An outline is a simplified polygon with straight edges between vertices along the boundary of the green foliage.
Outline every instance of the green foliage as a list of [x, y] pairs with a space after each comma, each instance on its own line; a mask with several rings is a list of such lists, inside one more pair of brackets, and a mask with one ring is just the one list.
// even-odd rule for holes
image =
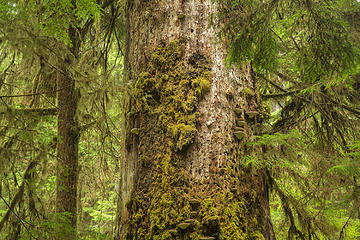
[[265, 134], [261, 136], [256, 136], [252, 142], [248, 142], [247, 144], [249, 147], [254, 146], [256, 147], [265, 146], [270, 149], [278, 149], [281, 145], [282, 151], [286, 151], [287, 157], [282, 158], [280, 154], [276, 154], [272, 155], [270, 154], [263, 156], [261, 152], [255, 152], [254, 154], [245, 156], [243, 162], [244, 166], [251, 166], [255, 167], [259, 169], [263, 168], [270, 169], [279, 169], [288, 168], [294, 171], [298, 171], [300, 165], [304, 163], [300, 161], [293, 161], [293, 159], [303, 155], [307, 145], [299, 131], [293, 130], [288, 133], [283, 134], [281, 133], [269, 134]]
[[15, 11], [15, 5], [14, 7], [15, 1], [1, 0], [0, 3], [0, 19], [9, 19], [9, 14], [14, 11]]
[[257, 131], [261, 134], [246, 146], [253, 152], [243, 157], [243, 166], [269, 170], [269, 184], [274, 193], [272, 203], [272, 213], [278, 238], [283, 239], [295, 237], [303, 238], [336, 239], [356, 239], [358, 232], [353, 230], [358, 224], [359, 193], [357, 193], [359, 173], [359, 134], [358, 121], [359, 117], [358, 76], [360, 68], [359, 21], [360, 4], [353, 0], [321, 1], [314, 0], [286, 1], [255, 1], [237, 0], [233, 1], [218, 1], [223, 10], [219, 17], [227, 23], [223, 27], [222, 35], [230, 44], [228, 64], [248, 64], [254, 69], [254, 76], [258, 82], [261, 97], [268, 101], [259, 103], [273, 108], [269, 121], [264, 121]]
[[37, 134], [33, 137], [36, 137], [35, 142], [40, 145], [47, 146], [53, 145], [54, 144], [54, 140], [56, 136], [56, 132], [53, 126], [55, 126], [56, 122], [56, 119], [52, 116], [48, 116], [50, 117], [46, 117], [42, 118], [41, 124], [39, 124], [33, 129], [35, 130]]
[[[226, 22], [223, 35], [231, 45], [228, 64], [251, 63], [257, 77], [262, 76], [260, 94], [272, 94], [280, 90], [286, 97], [266, 104], [280, 108], [262, 128], [266, 133], [247, 146], [255, 149], [254, 154], [245, 157], [243, 163], [247, 167], [265, 168], [270, 172], [269, 181], [273, 190], [272, 213], [278, 239], [285, 239], [290, 236], [315, 236], [319, 239], [359, 239], [359, 161], [358, 122], [359, 96], [358, 92], [359, 48], [358, 15], [360, 4], [352, 0], [320, 1], [315, 0], [285, 1], [230, 0], [217, 2], [224, 8]], [[119, 155], [119, 99], [114, 100], [114, 94], [119, 94], [120, 88], [112, 80], [122, 73], [107, 70], [107, 63], [118, 64], [118, 57], [112, 44], [115, 37], [121, 37], [125, 29], [113, 24], [117, 7], [105, 10], [100, 7], [101, 1], [90, 0], [32, 1], [0, 1], [1, 42], [0, 46], [1, 94], [22, 94], [30, 92], [36, 95], [18, 99], [1, 98], [0, 177], [4, 198], [12, 200], [24, 178], [21, 174], [31, 160], [40, 161], [39, 166], [30, 172], [31, 178], [26, 181], [25, 190], [15, 210], [25, 222], [31, 220], [33, 225], [27, 233], [18, 218], [12, 216], [8, 221], [13, 230], [20, 226], [22, 239], [50, 239], [72, 231], [66, 215], [54, 214], [55, 170], [54, 150], [56, 143], [56, 125], [54, 117], [19, 114], [14, 110], [30, 107], [54, 107], [54, 94], [35, 94], [54, 91], [49, 88], [56, 78], [56, 72], [65, 52], [63, 45], [72, 46], [68, 30], [85, 31], [88, 23], [95, 22], [88, 34], [82, 34], [80, 56], [68, 69], [76, 80], [82, 96], [78, 114], [83, 133], [79, 147], [81, 167], [79, 180], [82, 188], [79, 215], [79, 235], [81, 239], [110, 239], [117, 192], [113, 190]], [[193, 195], [179, 186], [190, 186], [185, 173], [177, 171], [181, 163], [174, 157], [193, 142], [198, 121], [197, 102], [210, 89], [211, 73], [208, 61], [201, 56], [195, 56], [197, 65], [190, 68], [182, 61], [182, 51], [178, 43], [172, 43], [170, 47], [159, 48], [151, 57], [149, 67], [139, 74], [135, 86], [129, 91], [138, 99], [129, 103], [129, 119], [134, 120], [140, 112], [146, 116], [138, 134], [142, 136], [152, 130], [157, 132], [139, 145], [140, 151], [146, 151], [140, 159], [142, 166], [155, 169], [154, 185], [150, 190], [154, 196], [151, 206], [143, 206], [141, 199], [134, 199], [128, 208], [134, 212], [130, 223], [137, 228], [138, 238], [145, 238], [149, 228], [154, 239], [170, 239], [169, 229], [190, 216], [188, 200]], [[245, 203], [221, 192], [216, 197], [201, 199], [201, 214], [205, 221], [195, 223], [198, 230], [210, 223], [219, 221], [221, 228], [220, 239], [242, 239], [247, 233], [250, 238], [260, 238], [251, 221], [247, 223], [241, 214]], [[8, 209], [2, 201], [0, 207], [1, 217]], [[244, 233], [239, 225], [249, 228], [252, 232]], [[150, 222], [144, 223], [146, 214], [151, 216]], [[157, 123], [147, 121], [155, 116]], [[158, 142], [165, 143], [163, 148], [157, 146]]]
[[82, 21], [86, 21], [93, 18], [96, 20], [98, 20], [101, 14], [101, 8], [98, 3], [94, 0], [77, 0], [74, 7], [73, 1], [69, 0], [54, 1], [49, 0], [41, 2], [43, 9], [39, 9], [44, 11], [40, 24], [48, 36], [53, 36], [71, 46], [71, 39], [69, 38], [68, 31], [70, 27], [77, 27], [78, 23]]
[[77, 0], [76, 3], [77, 8], [76, 9], [76, 15], [79, 19], [86, 20], [93, 18], [98, 21], [100, 17], [102, 12], [102, 9], [98, 2], [93, 0]]
[[28, 26], [31, 24], [38, 29], [36, 34], [41, 34], [40, 29], [43, 29], [43, 34], [51, 37], [54, 37], [59, 40], [70, 46], [72, 45], [68, 30], [69, 31], [70, 27], [75, 28], [80, 27], [80, 23], [85, 22], [91, 19], [99, 20], [102, 13], [101, 7], [96, 0], [77, 0], [74, 5], [74, 1], [69, 0], [53, 1], [47, 0], [39, 2], [32, 0], [30, 1], [0, 1], [0, 8], [1, 12], [0, 17], [0, 22], [12, 21], [12, 24], [17, 23], [23, 28]]
[[88, 231], [89, 230], [95, 233], [98, 232], [99, 234], [106, 231], [111, 231], [112, 229], [108, 226], [112, 226], [114, 219], [114, 215], [116, 211], [116, 206], [117, 196], [116, 192], [112, 191], [109, 191], [109, 199], [103, 199], [99, 197], [99, 198], [94, 205], [95, 206], [87, 207], [86, 206], [83, 208], [83, 212], [89, 214], [91, 218], [91, 223], [88, 227]]
[[[111, 239], [113, 221], [116, 210], [114, 183], [119, 157], [119, 107], [120, 97], [114, 97], [115, 92], [118, 96], [120, 83], [118, 77], [121, 73], [121, 67], [113, 71], [106, 68], [116, 64], [121, 65], [120, 47], [123, 29], [119, 27], [123, 18], [120, 6], [124, 2], [85, 0], [71, 1], [67, 0], [55, 1], [11, 1], [0, 1], [0, 25], [2, 26], [0, 34], [0, 112], [0, 186], [2, 195], [9, 204], [16, 199], [13, 209], [19, 218], [10, 212], [9, 217], [5, 219], [4, 214], [11, 210], [0, 200], [1, 218], [3, 222], [0, 239], [19, 239], [19, 233], [23, 239], [50, 239], [70, 233], [69, 223], [64, 220], [64, 216], [54, 215], [56, 187], [56, 146], [62, 139], [56, 136], [57, 129], [56, 114], [57, 105], [56, 98], [56, 80], [63, 73], [60, 69], [63, 63], [76, 82], [76, 88], [81, 89], [82, 98], [77, 112], [78, 122], [81, 127], [79, 180], [84, 188], [78, 190], [81, 197], [78, 222], [79, 239]], [[78, 44], [80, 55], [69, 54], [74, 43]], [[25, 171], [32, 162], [37, 166], [24, 175]], [[40, 109], [53, 109], [50, 114], [43, 114]], [[64, 61], [65, 56], [70, 56], [71, 64]], [[106, 201], [110, 196], [112, 202]]]
[[29, 240], [35, 238], [41, 240], [46, 240], [65, 239], [76, 230], [72, 227], [70, 222], [71, 214], [66, 212], [62, 212], [64, 213], [59, 213], [53, 214], [47, 219], [43, 220], [34, 228], [29, 231], [25, 231], [19, 239], [22, 240]]
[[360, 142], [358, 141], [353, 144], [349, 145], [349, 152], [344, 153], [344, 157], [340, 158], [338, 164], [328, 169], [328, 173], [334, 172], [348, 176], [346, 177], [357, 179], [360, 175]]
[[271, 203], [272, 209], [272, 218], [278, 238], [284, 239], [290, 236], [316, 236], [322, 239], [333, 239], [335, 235], [346, 234], [345, 239], [356, 239], [359, 234], [358, 230], [355, 230], [359, 223], [358, 214], [358, 205], [359, 199], [358, 187], [352, 180], [359, 178], [360, 162], [358, 141], [349, 146], [350, 151], [342, 152], [332, 150], [331, 153], [324, 153], [324, 150], [319, 148], [315, 140], [316, 136], [310, 136], [309, 131], [305, 137], [301, 132], [294, 130], [284, 134], [278, 133], [259, 136], [247, 146], [257, 149], [265, 147], [265, 153], [257, 151], [244, 157], [243, 165], [269, 170], [271, 174], [270, 186], [274, 193]]
[[228, 4], [224, 11], [228, 11], [239, 14], [239, 18], [230, 22], [230, 26], [226, 27], [224, 31], [231, 45], [228, 63], [234, 63], [251, 62], [257, 72], [287, 70], [300, 77], [302, 81], [309, 83], [320, 80], [324, 81], [335, 76], [339, 81], [358, 70], [360, 53], [358, 45], [352, 40], [349, 21], [343, 16], [349, 11], [353, 11], [359, 7], [348, 8], [344, 1], [271, 1], [250, 1], [234, 0], [232, 5]]

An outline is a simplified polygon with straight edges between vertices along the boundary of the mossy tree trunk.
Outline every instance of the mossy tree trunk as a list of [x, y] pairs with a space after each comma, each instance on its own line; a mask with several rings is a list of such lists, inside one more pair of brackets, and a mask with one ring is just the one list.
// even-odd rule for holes
[[181, 0], [153, 1], [127, 0], [127, 29], [125, 61], [125, 78], [129, 87], [124, 97], [123, 146], [124, 154], [121, 168], [120, 193], [116, 224], [116, 239], [274, 239], [270, 219], [268, 199], [268, 190], [265, 171], [242, 167], [241, 161], [245, 153], [253, 149], [246, 149], [245, 144], [257, 131], [257, 118], [256, 114], [258, 110], [256, 81], [250, 65], [230, 69], [225, 67], [226, 42], [217, 38], [222, 23], [217, 20], [218, 7], [214, 0]]
[[80, 133], [76, 115], [79, 97], [76, 91], [75, 84], [75, 80], [68, 70], [72, 64], [72, 60], [77, 58], [79, 39], [74, 29], [70, 27], [69, 34], [72, 41], [72, 46], [69, 50], [68, 54], [60, 64], [61, 68], [58, 73], [57, 82], [57, 94], [58, 110], [57, 125], [58, 129], [57, 136], [57, 167], [56, 190], [56, 213], [65, 215], [58, 215], [58, 226], [61, 230], [58, 234], [57, 239], [71, 240], [76, 239], [77, 207], [77, 190], [78, 168], [78, 151], [79, 137]]

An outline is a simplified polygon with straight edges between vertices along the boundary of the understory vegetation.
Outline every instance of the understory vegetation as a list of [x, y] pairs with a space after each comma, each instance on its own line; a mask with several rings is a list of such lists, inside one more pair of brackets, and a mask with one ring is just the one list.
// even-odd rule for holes
[[[153, 168], [157, 188], [144, 190], [144, 195], [128, 203], [128, 210], [136, 213], [131, 220], [137, 227], [136, 235], [143, 239], [142, 228], [150, 227], [155, 239], [171, 239], [171, 232], [157, 234], [172, 217], [184, 220], [191, 215], [191, 204], [184, 201], [193, 193], [176, 193], [175, 184], [187, 184], [185, 175], [168, 164], [169, 160], [193, 141], [200, 116], [197, 109], [199, 101], [210, 90], [212, 73], [206, 56], [194, 54], [194, 66], [185, 66], [182, 57], [181, 42], [175, 41], [159, 47], [148, 61], [148, 70], [141, 73], [132, 85], [122, 83], [126, 27], [125, 20], [125, 0], [93, 0], [0, 0], [0, 239], [64, 239], [75, 231], [78, 239], [91, 240], [113, 239], [115, 218], [119, 191], [121, 149], [128, 139], [121, 139], [122, 110], [130, 120], [137, 113], [157, 115], [157, 123], [142, 121], [142, 129], [153, 130], [160, 125], [167, 133], [149, 137], [149, 142], [140, 142], [140, 164]], [[360, 239], [360, 3], [355, 0], [320, 1], [316, 0], [216, 0], [220, 10], [215, 17], [223, 24], [218, 36], [229, 45], [227, 66], [251, 65], [257, 82], [255, 95], [261, 100], [261, 110], [258, 114], [258, 134], [245, 144], [250, 153], [243, 158], [240, 167], [251, 167], [264, 170], [268, 175], [272, 224], [277, 239]], [[57, 145], [64, 140], [58, 133], [58, 79], [66, 75], [73, 79], [77, 99], [76, 124], [78, 163], [76, 211], [77, 229], [72, 228], [70, 212], [56, 212], [56, 192], [63, 186], [57, 186]], [[224, 240], [244, 236], [237, 226], [242, 223], [240, 215], [231, 207], [242, 209], [243, 201], [231, 202], [226, 195], [219, 199], [207, 199], [206, 206], [216, 212], [213, 200], [222, 203], [223, 211], [227, 213], [222, 225]], [[141, 197], [146, 197], [146, 191], [157, 191], [156, 205], [148, 206], [151, 222], [143, 214]], [[183, 209], [183, 215], [172, 216], [174, 208], [169, 202], [178, 204], [176, 211]], [[154, 144], [153, 152], [141, 152], [145, 144]], [[134, 135], [147, 135], [136, 127], [129, 131]], [[126, 95], [134, 96], [131, 103], [122, 101]], [[259, 233], [254, 230], [253, 238], [257, 239]], [[212, 216], [203, 216], [210, 223]], [[154, 140], [167, 144], [158, 146]], [[169, 104], [157, 105], [160, 100]], [[200, 235], [194, 233], [193, 238], [198, 239]], [[168, 211], [165, 215], [160, 208]]]
[[249, 144], [249, 148], [262, 147], [263, 151], [255, 151], [244, 158], [244, 164], [269, 170], [271, 194], [271, 212], [276, 235], [280, 239], [356, 239], [360, 237], [359, 182], [359, 118], [359, 88], [360, 74], [359, 29], [360, 6], [357, 1], [224, 1], [223, 6], [224, 12], [222, 17], [229, 22], [222, 33], [231, 43], [228, 60], [229, 64], [251, 63], [258, 79], [258, 93], [262, 99], [263, 119], [266, 123], [262, 123], [260, 134]]

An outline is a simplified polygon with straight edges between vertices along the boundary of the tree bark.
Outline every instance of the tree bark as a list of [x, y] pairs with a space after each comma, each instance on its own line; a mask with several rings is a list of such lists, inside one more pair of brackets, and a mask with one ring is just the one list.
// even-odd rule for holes
[[127, 0], [127, 30], [124, 75], [129, 88], [124, 99], [123, 132], [123, 160], [121, 164], [120, 190], [116, 226], [116, 239], [274, 239], [270, 220], [268, 190], [265, 171], [243, 167], [242, 160], [246, 152], [253, 151], [244, 145], [258, 130], [256, 113], [258, 109], [256, 81], [250, 65], [244, 65], [237, 68], [227, 68], [224, 64], [227, 48], [226, 41], [219, 40], [218, 35], [222, 23], [217, 20], [218, 7], [216, 1], [208, 0], [197, 1], [193, 0], [145, 1]]
[[[57, 86], [58, 115], [57, 122], [58, 127], [57, 154], [57, 167], [56, 190], [56, 213], [66, 214], [63, 216], [58, 216], [61, 232], [57, 238], [67, 240], [76, 239], [77, 207], [77, 190], [78, 168], [78, 148], [80, 132], [76, 116], [79, 95], [76, 93], [75, 82], [68, 70], [71, 64], [71, 57], [67, 56], [61, 66], [61, 72], [58, 73]], [[75, 59], [77, 56], [79, 39], [76, 36], [75, 31], [72, 27], [69, 31], [73, 46], [70, 51]]]

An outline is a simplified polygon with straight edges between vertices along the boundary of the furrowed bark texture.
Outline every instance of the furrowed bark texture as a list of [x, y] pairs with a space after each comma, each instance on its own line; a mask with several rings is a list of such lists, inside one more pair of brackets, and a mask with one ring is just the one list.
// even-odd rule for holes
[[[124, 147], [124, 156], [121, 167], [120, 192], [116, 225], [116, 239], [274, 239], [269, 216], [268, 193], [264, 172], [241, 167], [241, 160], [247, 150], [244, 145], [257, 130], [256, 118], [245, 113], [257, 110], [256, 82], [250, 66], [243, 66], [237, 69], [225, 67], [224, 62], [226, 55], [226, 42], [219, 40], [217, 36], [222, 24], [217, 21], [217, 4], [211, 0], [187, 0], [149, 1], [129, 0], [127, 4], [127, 32], [125, 60], [125, 78], [129, 86], [128, 93], [124, 98]], [[234, 131], [245, 137], [235, 137]]]
[[[58, 127], [57, 134], [58, 138], [57, 145], [57, 167], [56, 190], [56, 212], [69, 214], [67, 216], [63, 216], [71, 223], [67, 223], [60, 219], [58, 223], [61, 227], [62, 231], [61, 236], [59, 232], [58, 239], [76, 239], [77, 207], [76, 203], [77, 197], [78, 162], [78, 150], [79, 136], [80, 132], [76, 118], [76, 113], [78, 102], [78, 98], [75, 87], [75, 81], [67, 70], [71, 63], [71, 61], [67, 59], [62, 64], [61, 71], [58, 75], [57, 85], [58, 91], [57, 102], [58, 100], [58, 116], [57, 123]], [[73, 37], [72, 39], [75, 47], [76, 46], [76, 42]], [[72, 49], [72, 54], [77, 52]]]

